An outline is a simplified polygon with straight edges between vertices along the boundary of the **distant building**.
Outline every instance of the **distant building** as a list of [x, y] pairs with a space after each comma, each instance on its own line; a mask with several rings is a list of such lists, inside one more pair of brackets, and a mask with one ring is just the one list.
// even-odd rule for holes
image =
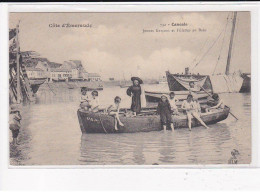
[[71, 60], [67, 61], [64, 61], [63, 66], [62, 64], [61, 68], [71, 69], [72, 73], [72, 75], [71, 79], [78, 80], [82, 80], [83, 78], [84, 80], [83, 75], [85, 71], [80, 60]]
[[101, 78], [101, 76], [99, 74], [95, 73], [88, 73], [88, 80], [91, 81], [102, 81]]
[[88, 71], [87, 73], [84, 69], [82, 72], [83, 81], [84, 80], [88, 80], [89, 79], [88, 75]]
[[42, 69], [38, 68], [27, 67], [26, 70], [28, 78], [31, 79], [44, 78], [45, 76], [44, 71]]
[[51, 74], [50, 78], [51, 80], [49, 81], [62, 81], [69, 80], [70, 77], [71, 79], [72, 75], [72, 71], [70, 69], [58, 68], [52, 68], [50, 71], [50, 76]]

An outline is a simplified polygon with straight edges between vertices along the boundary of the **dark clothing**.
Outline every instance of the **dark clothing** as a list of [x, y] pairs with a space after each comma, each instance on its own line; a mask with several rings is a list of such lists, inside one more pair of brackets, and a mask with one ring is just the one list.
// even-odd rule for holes
[[20, 126], [19, 126], [16, 124], [10, 124], [10, 129], [12, 132], [12, 136], [13, 138], [17, 138], [19, 133]]
[[163, 125], [170, 124], [168, 123], [173, 123], [173, 121], [171, 113], [171, 107], [169, 102], [168, 101], [164, 102], [160, 101], [158, 104], [157, 111], [159, 115], [160, 113], [160, 118]]
[[141, 109], [141, 87], [139, 86], [130, 86], [127, 90], [127, 95], [130, 96], [132, 95], [130, 94], [133, 94], [132, 99], [131, 109], [133, 112], [140, 113]]

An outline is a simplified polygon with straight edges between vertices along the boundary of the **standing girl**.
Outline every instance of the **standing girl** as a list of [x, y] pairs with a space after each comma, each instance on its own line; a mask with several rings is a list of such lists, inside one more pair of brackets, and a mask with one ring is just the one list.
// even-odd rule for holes
[[170, 123], [171, 129], [174, 130], [173, 121], [171, 113], [171, 107], [166, 95], [162, 95], [160, 100], [158, 104], [157, 111], [160, 116], [161, 122], [163, 126], [163, 130], [166, 131], [167, 125], [169, 123]]
[[139, 113], [140, 113], [141, 109], [141, 98], [142, 90], [140, 84], [143, 84], [143, 82], [140, 78], [136, 77], [132, 77], [131, 80], [133, 83], [133, 85], [128, 88], [127, 91], [127, 95], [133, 98], [132, 99], [131, 109], [134, 113], [134, 117], [135, 116]]

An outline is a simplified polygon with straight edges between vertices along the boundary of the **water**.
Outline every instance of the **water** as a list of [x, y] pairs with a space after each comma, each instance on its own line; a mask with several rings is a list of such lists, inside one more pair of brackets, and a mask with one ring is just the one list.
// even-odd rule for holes
[[[221, 95], [227, 105], [231, 106], [231, 111], [240, 119], [237, 121], [230, 115], [226, 120], [214, 125], [210, 125], [210, 129], [207, 130], [202, 127], [195, 128], [190, 132], [186, 129], [182, 129], [171, 132], [158, 131], [146, 133], [120, 134], [83, 134], [81, 133], [76, 113], [80, 96], [79, 88], [71, 90], [62, 88], [58, 89], [53, 88], [53, 92], [43, 86], [37, 93], [37, 103], [26, 107], [22, 112], [23, 116], [22, 127], [23, 134], [30, 136], [29, 140], [22, 152], [26, 156], [19, 163], [23, 165], [130, 165], [171, 164], [227, 164], [232, 149], [237, 149], [240, 153], [237, 160], [241, 164], [247, 164], [251, 162], [251, 95], [237, 93]], [[121, 88], [111, 87], [99, 92], [101, 104], [105, 105], [112, 103], [115, 95], [121, 96], [125, 106], [129, 106], [130, 102], [130, 98], [125, 95], [126, 88]]]

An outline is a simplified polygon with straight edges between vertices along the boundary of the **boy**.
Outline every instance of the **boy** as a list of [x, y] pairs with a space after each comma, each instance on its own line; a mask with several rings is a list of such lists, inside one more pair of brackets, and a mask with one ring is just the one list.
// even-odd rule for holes
[[176, 105], [176, 104], [179, 100], [175, 97], [175, 93], [174, 92], [170, 92], [169, 96], [170, 94], [169, 102], [171, 107], [171, 111], [173, 114], [177, 114], [178, 115], [179, 114], [178, 109]]
[[114, 117], [115, 125], [115, 130], [118, 130], [117, 124], [121, 125], [119, 126], [124, 126], [122, 122], [120, 121], [119, 114], [121, 99], [119, 96], [116, 96], [114, 100], [114, 105], [110, 105], [107, 109], [107, 111], [109, 115]]
[[80, 104], [80, 108], [87, 110], [90, 108], [89, 102], [89, 98], [87, 94], [87, 89], [86, 87], [82, 87], [81, 90]]
[[19, 145], [17, 140], [19, 133], [20, 128], [21, 126], [20, 121], [22, 118], [20, 114], [20, 112], [16, 106], [14, 105], [12, 105], [11, 108], [9, 120], [9, 127], [12, 132], [13, 141], [12, 144], [15, 145]]

